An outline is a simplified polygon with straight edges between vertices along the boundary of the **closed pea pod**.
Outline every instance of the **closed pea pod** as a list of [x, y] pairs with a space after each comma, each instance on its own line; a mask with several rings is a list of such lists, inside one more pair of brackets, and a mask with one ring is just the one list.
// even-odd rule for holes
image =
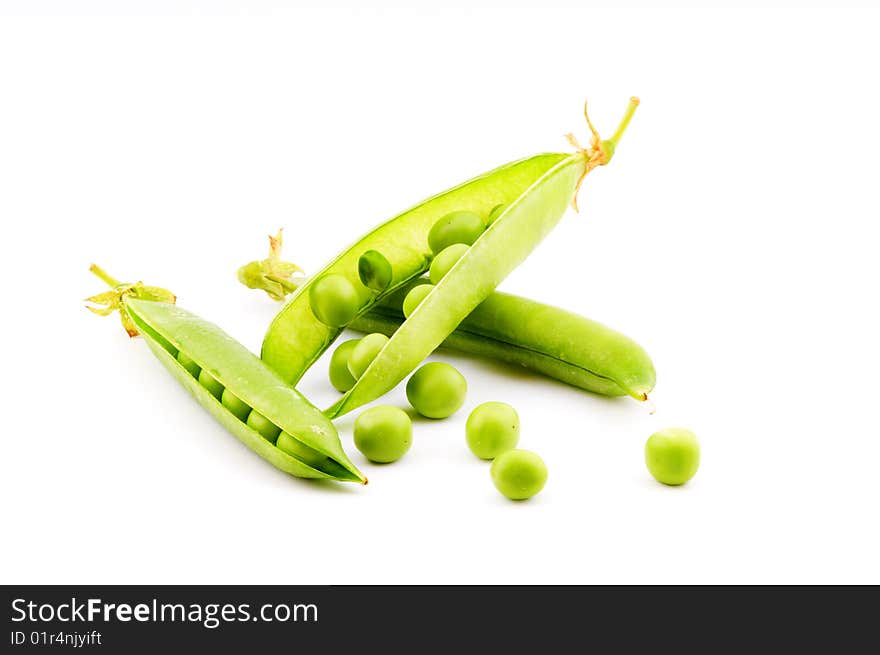
[[[480, 356], [488, 357], [543, 374], [582, 389], [608, 396], [628, 395], [638, 400], [646, 400], [656, 381], [655, 369], [648, 353], [633, 339], [600, 323], [563, 309], [511, 294], [495, 292], [474, 309], [442, 343], [442, 347]], [[363, 332], [381, 332], [391, 336], [403, 322], [406, 311], [403, 299], [420, 287], [406, 286], [377, 305], [369, 314], [359, 317], [350, 327]]]
[[[115, 288], [110, 294], [100, 294], [88, 300], [106, 306], [92, 311], [104, 314], [118, 308], [128, 331], [131, 336], [140, 334], [156, 356], [180, 383], [225, 427], [255, 452], [278, 468], [292, 475], [307, 478], [324, 478], [365, 483], [366, 479], [346, 457], [332, 423], [296, 390], [290, 387], [252, 353], [216, 326], [168, 301], [172, 296], [161, 301], [150, 298], [139, 291], [139, 285], [121, 285], [94, 266], [92, 270]], [[278, 448], [273, 442], [275, 428], [323, 458], [305, 461]], [[173, 353], [183, 352], [200, 370], [199, 378], [194, 377]], [[203, 376], [211, 388], [199, 382]]]
[[[329, 414], [343, 413], [379, 396], [397, 383], [421, 361], [420, 353], [431, 351], [472, 308], [491, 291], [521, 261], [553, 227], [574, 195], [582, 177], [595, 167], [608, 162], [635, 106], [634, 101], [616, 134], [604, 143], [595, 138], [591, 150], [580, 149], [575, 154], [555, 153], [536, 155], [501, 167], [436, 196], [395, 217], [368, 233], [298, 289], [268, 328], [260, 356], [289, 383], [294, 384], [336, 338], [342, 326], [339, 321], [321, 322], [310, 305], [311, 287], [328, 274], [344, 276], [359, 292], [360, 301], [351, 321], [369, 311], [383, 297], [426, 271], [433, 256], [427, 236], [438, 220], [454, 211], [466, 211], [485, 217], [499, 204], [507, 207], [487, 230], [480, 234], [470, 252], [454, 266], [436, 300], [429, 298], [413, 316], [428, 313], [386, 346], [389, 355], [380, 354], [363, 378]], [[367, 251], [378, 251], [391, 264], [391, 281], [385, 291], [377, 291], [362, 284], [357, 265]], [[460, 298], [431, 330], [423, 332], [423, 321], [432, 321], [431, 315], [454, 298]], [[412, 332], [421, 331], [425, 335], [417, 346], [413, 344]], [[492, 266], [491, 253], [507, 253]], [[390, 368], [392, 359], [400, 363]], [[459, 294], [463, 286], [468, 293]]]

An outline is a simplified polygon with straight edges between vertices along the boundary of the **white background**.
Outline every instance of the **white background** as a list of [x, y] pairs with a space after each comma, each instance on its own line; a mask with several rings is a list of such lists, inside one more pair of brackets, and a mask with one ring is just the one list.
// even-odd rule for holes
[[[804, 9], [733, 11], [556, 8], [284, 9], [281, 3], [251, 3], [249, 12], [228, 1], [210, 10], [185, 3], [131, 4], [130, 16], [101, 14], [115, 3], [80, 3], [79, 15], [57, 15], [57, 3], [7, 3], [0, 18], [0, 209], [4, 314], [1, 580], [6, 583], [880, 583], [878, 365], [878, 154], [880, 150], [877, 13]], [[116, 318], [101, 319], [84, 310], [82, 299], [103, 289], [86, 269], [94, 260], [119, 277], [171, 287], [182, 305], [221, 325], [255, 351], [278, 305], [236, 284], [236, 266], [264, 254], [266, 234], [285, 225], [287, 256], [311, 272], [372, 225], [439, 191], [519, 156], [566, 148], [563, 132], [585, 133], [580, 104], [588, 95], [596, 125], [610, 131], [633, 93], [644, 101], [612, 165], [593, 173], [581, 193], [582, 214], [570, 214], [502, 288], [586, 314], [632, 335], [651, 352], [657, 368], [656, 415], [627, 400], [609, 400], [481, 361], [441, 354], [466, 374], [470, 390], [465, 410], [446, 422], [417, 421], [413, 449], [396, 465], [372, 466], [352, 447], [352, 415], [337, 422], [343, 444], [371, 479], [369, 487], [305, 483], [276, 471], [228, 434], [175, 384], [144, 345], [126, 338]], [[526, 503], [507, 502], [491, 485], [488, 465], [469, 454], [462, 434], [468, 409], [490, 398], [512, 402], [522, 416], [522, 446], [539, 452], [551, 471], [544, 493]], [[641, 450], [651, 431], [671, 425], [690, 426], [701, 438], [704, 459], [697, 477], [683, 488], [662, 488], [645, 471]], [[300, 387], [320, 407], [333, 401], [322, 359]], [[381, 401], [406, 406], [401, 388]]]

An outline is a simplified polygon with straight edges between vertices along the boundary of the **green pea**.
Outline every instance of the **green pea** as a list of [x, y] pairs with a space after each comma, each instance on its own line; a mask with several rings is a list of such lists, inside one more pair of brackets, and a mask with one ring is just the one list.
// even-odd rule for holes
[[455, 413], [463, 404], [466, 396], [467, 386], [466, 380], [458, 370], [448, 364], [440, 362], [432, 362], [424, 365], [411, 376], [406, 386], [406, 395], [412, 406], [423, 416], [436, 419], [448, 417]]
[[696, 474], [700, 461], [700, 446], [694, 433], [684, 428], [667, 428], [654, 433], [648, 439], [645, 446], [645, 460], [648, 470], [655, 479], [664, 484], [676, 486], [684, 484]]
[[358, 292], [353, 283], [344, 276], [339, 274], [331, 274], [322, 277], [310, 286], [309, 293], [310, 304], [315, 317], [327, 326], [334, 327], [342, 327], [349, 323], [357, 314], [360, 304], [360, 298]]
[[234, 415], [241, 421], [246, 421], [251, 411], [251, 407], [245, 403], [227, 388], [223, 390], [221, 397], [221, 403]]
[[412, 440], [412, 425], [410, 417], [400, 408], [386, 405], [373, 407], [360, 414], [354, 423], [354, 442], [359, 451], [371, 461], [381, 463], [390, 463], [398, 460], [409, 450]]
[[359, 277], [364, 286], [375, 291], [384, 291], [389, 287], [392, 281], [392, 265], [383, 254], [375, 250], [368, 250], [362, 254], [358, 261], [358, 269]]
[[353, 349], [349, 356], [348, 363], [348, 369], [355, 380], [359, 378], [369, 366], [379, 352], [390, 339], [385, 335], [380, 333], [374, 333], [367, 335], [360, 339]]
[[492, 208], [487, 218], [486, 225], [489, 226], [506, 210], [507, 206], [506, 204], [499, 204]]
[[432, 283], [436, 285], [468, 250], [470, 246], [460, 243], [449, 246], [436, 255], [431, 264], [429, 274]]
[[306, 445], [288, 433], [282, 431], [279, 435], [276, 442], [276, 447], [289, 455], [314, 468], [319, 468], [326, 463], [327, 457], [318, 451]]
[[199, 365], [182, 351], [178, 351], [176, 358], [181, 365], [195, 378], [199, 378], [201, 369]]
[[478, 457], [489, 460], [495, 458], [505, 451], [515, 448], [519, 439], [520, 428], [518, 414], [512, 406], [502, 402], [491, 401], [481, 404], [472, 411], [466, 422], [466, 440], [471, 451]]
[[428, 235], [428, 243], [432, 252], [438, 253], [451, 245], [458, 243], [472, 245], [485, 229], [484, 221], [476, 214], [469, 211], [455, 211], [440, 218], [431, 228]]
[[224, 389], [224, 387], [220, 382], [204, 369], [202, 369], [199, 374], [198, 379], [199, 383], [213, 395], [217, 400], [221, 400]]
[[248, 416], [246, 422], [248, 426], [260, 434], [264, 438], [273, 443], [275, 443], [280, 432], [280, 428], [260, 413], [253, 409]]
[[491, 468], [491, 477], [498, 491], [508, 498], [514, 500], [524, 500], [532, 497], [542, 490], [548, 478], [548, 471], [542, 459], [536, 454], [530, 451], [518, 449], [513, 449], [500, 454], [493, 462]]
[[329, 367], [329, 378], [331, 383], [334, 388], [341, 392], [346, 392], [355, 384], [356, 380], [352, 375], [348, 367], [349, 360], [352, 352], [360, 340], [358, 339], [352, 339], [344, 342], [337, 347], [331, 356]]
[[402, 311], [405, 317], [408, 317], [418, 306], [435, 286], [431, 284], [420, 284], [420, 285], [413, 287], [407, 294], [403, 302]]

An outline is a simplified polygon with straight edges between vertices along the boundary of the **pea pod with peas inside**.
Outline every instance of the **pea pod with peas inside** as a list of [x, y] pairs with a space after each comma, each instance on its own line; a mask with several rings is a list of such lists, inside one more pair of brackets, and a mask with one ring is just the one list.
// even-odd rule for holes
[[177, 306], [173, 295], [160, 289], [137, 284], [120, 284], [94, 265], [91, 270], [115, 289], [88, 299], [100, 307], [88, 307], [103, 316], [117, 309], [130, 336], [141, 335], [156, 357], [205, 409], [249, 448], [281, 470], [298, 477], [366, 483], [366, 479], [349, 460], [343, 450], [334, 426], [322, 413], [298, 392], [288, 385], [256, 356], [216, 326]]
[[[494, 218], [399, 328], [345, 395], [324, 413], [333, 419], [383, 395], [397, 384], [452, 333], [458, 324], [494, 291], [495, 287], [520, 264], [555, 226], [569, 204], [575, 204], [577, 192], [587, 172], [609, 162], [638, 102], [634, 98], [615, 135], [603, 142], [593, 130], [592, 147], [572, 153], [554, 153], [538, 155], [508, 164], [427, 200], [373, 230], [300, 287], [272, 323], [264, 339], [261, 357], [289, 383], [294, 384], [341, 332], [341, 328], [365, 313], [390, 293], [427, 270], [434, 255], [428, 240], [438, 221], [453, 212], [464, 212]], [[371, 275], [370, 261], [380, 261], [385, 275]], [[388, 285], [377, 291], [376, 279], [386, 280]], [[442, 237], [430, 239], [449, 245]]]

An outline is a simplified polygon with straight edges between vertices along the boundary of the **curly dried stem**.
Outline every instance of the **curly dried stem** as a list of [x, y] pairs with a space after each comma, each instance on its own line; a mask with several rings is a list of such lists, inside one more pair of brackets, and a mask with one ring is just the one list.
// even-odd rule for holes
[[619, 142], [626, 130], [640, 102], [638, 98], [632, 97], [625, 113], [612, 137], [604, 142], [590, 119], [587, 107], [587, 102], [584, 103], [584, 115], [591, 137], [590, 146], [585, 148], [578, 141], [573, 133], [565, 134], [566, 138], [575, 149], [585, 157], [584, 169], [577, 182], [572, 199], [572, 207], [575, 211], [579, 211], [577, 200], [582, 183], [589, 172], [599, 166], [607, 165], [613, 157]]

